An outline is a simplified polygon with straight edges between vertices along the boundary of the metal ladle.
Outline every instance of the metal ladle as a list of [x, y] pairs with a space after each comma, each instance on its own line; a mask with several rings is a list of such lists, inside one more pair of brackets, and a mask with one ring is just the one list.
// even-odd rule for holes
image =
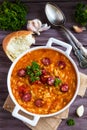
[[78, 58], [80, 62], [80, 66], [83, 68], [86, 68], [87, 66], [87, 58], [86, 60], [87, 54], [87, 49], [85, 49], [82, 45], [76, 38], [64, 25], [65, 21], [65, 17], [63, 13], [59, 7], [52, 3], [48, 2], [45, 7], [45, 12], [48, 20], [49, 20], [52, 25], [56, 26], [60, 26], [65, 32], [72, 46], [74, 51], [75, 51], [75, 54]]

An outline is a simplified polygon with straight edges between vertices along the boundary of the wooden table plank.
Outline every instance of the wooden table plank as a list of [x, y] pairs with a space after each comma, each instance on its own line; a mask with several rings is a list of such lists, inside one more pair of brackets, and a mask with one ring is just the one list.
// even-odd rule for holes
[[[2, 47], [2, 43], [3, 39], [7, 34], [11, 32], [12, 31], [0, 31], [0, 130], [19, 130], [23, 129], [25, 130], [29, 130], [22, 122], [18, 120], [13, 118], [10, 113], [2, 109], [2, 107], [6, 98], [8, 94], [7, 85], [6, 80], [8, 71], [11, 64], [11, 62], [7, 57], [3, 51]], [[79, 96], [77, 97], [75, 101], [70, 108], [70, 112], [69, 116], [75, 118], [76, 124], [74, 127], [68, 127], [66, 124], [66, 120], [63, 121], [59, 127], [58, 130], [74, 130], [80, 129], [78, 130], [87, 130], [87, 91], [83, 99]], [[73, 32], [73, 33], [82, 44], [87, 48], [87, 30], [79, 34], [76, 33], [71, 29], [74, 24], [76, 24], [74, 19], [74, 15], [75, 5], [80, 1], [72, 0], [73, 1], [67, 0], [56, 0], [58, 1], [50, 0], [56, 3], [63, 11], [66, 17], [66, 21], [65, 26]], [[26, 6], [28, 7], [29, 11], [28, 15], [27, 16], [27, 20], [30, 19], [38, 18], [44, 23], [48, 22], [46, 23], [50, 24], [47, 20], [44, 12], [44, 8], [47, 1], [48, 0], [40, 0], [42, 1], [34, 0], [22, 0], [24, 1]], [[35, 46], [41, 45], [45, 45], [47, 41], [50, 37], [58, 38], [58, 39], [63, 41], [68, 42], [68, 41], [63, 32], [58, 28], [56, 28], [52, 27], [51, 29], [45, 32], [42, 32], [40, 36], [35, 35], [36, 39], [36, 43]], [[82, 118], [78, 118], [75, 113], [75, 110], [78, 105], [81, 105], [79, 104], [84, 104], [85, 108], [85, 113]], [[87, 74], [87, 69], [82, 69], [79, 67], [79, 63], [72, 50], [71, 56], [75, 62], [78, 67], [79, 71], [84, 73]], [[87, 3], [87, 0], [83, 0], [84, 3]], [[27, 27], [23, 28], [26, 29], [26, 28]]]

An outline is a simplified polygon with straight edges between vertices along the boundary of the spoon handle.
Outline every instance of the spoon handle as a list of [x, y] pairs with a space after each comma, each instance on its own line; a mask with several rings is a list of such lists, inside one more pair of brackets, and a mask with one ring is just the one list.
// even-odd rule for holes
[[61, 28], [66, 31], [66, 33], [70, 36], [72, 40], [80, 50], [83, 56], [85, 56], [87, 59], [87, 49], [83, 47], [84, 46], [80, 43], [82, 42], [79, 42], [75, 36], [68, 30], [65, 26], [61, 25]]
[[73, 48], [74, 52], [78, 59], [80, 63], [80, 67], [83, 68], [87, 68], [87, 59], [83, 56], [81, 52], [76, 46], [68, 34], [69, 33], [66, 33], [65, 29], [64, 31], [71, 44]]
[[68, 34], [68, 32], [67, 34], [65, 30], [63, 30], [66, 36], [70, 42], [70, 44], [71, 44], [74, 51], [77, 49], [76, 45], [74, 43], [71, 38]]
[[81, 53], [79, 49], [78, 48], [75, 52], [75, 54], [78, 58], [80, 62], [80, 67], [85, 68], [83, 69], [87, 68], [87, 60]]

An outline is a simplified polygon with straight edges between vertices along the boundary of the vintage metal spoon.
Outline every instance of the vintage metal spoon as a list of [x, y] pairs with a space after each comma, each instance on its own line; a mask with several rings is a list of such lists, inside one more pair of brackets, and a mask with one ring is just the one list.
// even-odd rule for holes
[[64, 14], [59, 7], [52, 3], [50, 3], [48, 2], [45, 7], [45, 12], [47, 17], [51, 24], [53, 24], [55, 26], [59, 26], [67, 32], [70, 36], [73, 41], [80, 50], [82, 54], [86, 57], [87, 57], [87, 49], [83, 47], [83, 46], [76, 38], [64, 25], [66, 19], [65, 18]]
[[[78, 58], [80, 62], [80, 66], [84, 68], [86, 68], [87, 66], [87, 59], [84, 57], [87, 57], [86, 51], [87, 53], [87, 51], [82, 45], [75, 37], [64, 25], [65, 21], [65, 17], [63, 13], [60, 9], [60, 8], [55, 5], [56, 4], [50, 3], [48, 2], [45, 7], [45, 12], [47, 17], [51, 24], [55, 26], [59, 26], [65, 31], [70, 42], [73, 47], [74, 51], [76, 50], [77, 52], [77, 49], [79, 53], [74, 52], [76, 53], [75, 54]], [[74, 44], [75, 42], [75, 46]]]

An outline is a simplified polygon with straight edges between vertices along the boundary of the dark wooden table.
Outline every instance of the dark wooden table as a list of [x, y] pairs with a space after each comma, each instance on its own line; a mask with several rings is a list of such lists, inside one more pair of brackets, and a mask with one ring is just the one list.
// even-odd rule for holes
[[[2, 41], [5, 36], [12, 31], [0, 31], [0, 130], [28, 130], [30, 129], [26, 126], [20, 121], [12, 117], [10, 113], [6, 111], [2, 108], [8, 94], [6, 79], [7, 81], [7, 75], [9, 68], [12, 63], [7, 57], [4, 52], [2, 48]], [[70, 108], [69, 117], [74, 118], [75, 122], [76, 122], [75, 126], [70, 126], [72, 127], [67, 126], [66, 121], [67, 120], [63, 120], [58, 129], [59, 130], [78, 130], [76, 129], [83, 130], [87, 130], [87, 90], [86, 92], [83, 98], [82, 99], [79, 95], [74, 102], [71, 106]], [[66, 17], [66, 21], [65, 26], [73, 32], [73, 33], [82, 44], [86, 47], [87, 47], [87, 31], [85, 31], [79, 34], [75, 33], [71, 28], [72, 28], [72, 26], [76, 24], [74, 18], [74, 13], [76, 4], [82, 0], [58, 0], [54, 1], [54, 0], [52, 1], [57, 4], [63, 11], [64, 12]], [[47, 20], [44, 12], [44, 8], [47, 1], [45, 0], [22, 0], [25, 4], [27, 7], [29, 11], [28, 10], [27, 21], [28, 19], [32, 19], [39, 18], [42, 22], [43, 23], [47, 23], [49, 24]], [[52, 27], [50, 30], [43, 32], [42, 32], [40, 36], [35, 35], [36, 39], [36, 43], [35, 46], [45, 45], [47, 41], [50, 37], [53, 37], [63, 41], [68, 42], [68, 40], [64, 34], [60, 29]], [[77, 107], [78, 106], [80, 105], [83, 104], [85, 108], [85, 112], [83, 116], [84, 117], [79, 118], [76, 116], [75, 111]], [[79, 63], [78, 60], [72, 50], [71, 55], [72, 59], [74, 60], [80, 72], [87, 74], [87, 69], [83, 69], [79, 67]], [[87, 0], [83, 0], [82, 2], [87, 4]], [[43, 125], [42, 128], [43, 130]], [[51, 1], [53, 0], [49, 0]], [[25, 28], [26, 30], [26, 27]]]

